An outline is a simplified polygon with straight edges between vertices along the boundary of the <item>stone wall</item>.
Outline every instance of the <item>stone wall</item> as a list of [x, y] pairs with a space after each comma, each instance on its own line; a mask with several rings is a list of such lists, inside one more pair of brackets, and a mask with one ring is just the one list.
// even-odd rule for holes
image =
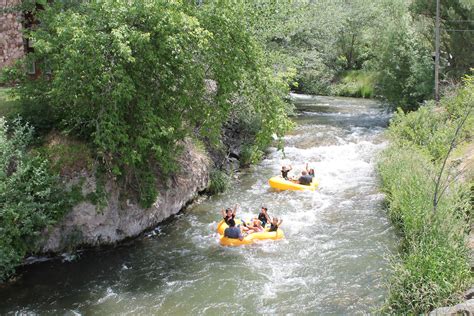
[[19, 13], [7, 12], [2, 13], [4, 9], [7, 9], [19, 4], [22, 0], [0, 0], [0, 69], [8, 65], [10, 65], [17, 59], [24, 55], [24, 49], [22, 33], [21, 34], [22, 26], [20, 19], [21, 17]]

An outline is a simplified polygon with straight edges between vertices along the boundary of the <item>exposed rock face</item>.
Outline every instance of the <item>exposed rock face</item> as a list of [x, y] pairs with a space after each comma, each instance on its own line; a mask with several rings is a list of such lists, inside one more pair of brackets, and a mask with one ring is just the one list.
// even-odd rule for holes
[[[120, 191], [116, 183], [110, 180], [106, 185], [106, 189], [108, 200], [107, 206], [103, 207], [97, 206], [90, 202], [83, 202], [75, 206], [53, 229], [44, 233], [46, 239], [42, 247], [42, 252], [58, 252], [81, 245], [91, 245], [108, 244], [120, 241], [126, 238], [136, 236], [145, 230], [154, 226], [172, 215], [177, 213], [188, 203], [194, 199], [199, 192], [207, 188], [209, 179], [209, 173], [211, 169], [211, 162], [207, 155], [195, 147], [190, 141], [186, 141], [183, 154], [179, 161], [182, 170], [166, 183], [158, 184], [159, 197], [152, 207], [145, 209], [134, 203], [120, 199]], [[83, 174], [81, 178], [86, 180], [82, 187], [84, 195], [95, 191], [96, 180], [92, 175]]]
[[460, 315], [474, 315], [474, 288], [471, 288], [464, 294], [465, 302], [449, 307], [441, 307], [434, 310], [428, 315], [432, 316], [436, 316], [447, 315], [451, 316]]
[[[13, 63], [17, 59], [24, 55], [23, 37], [21, 32], [22, 28], [19, 13], [9, 12], [3, 14], [0, 13], [0, 69]], [[12, 7], [19, 4], [22, 0], [0, 0], [0, 10]]]
[[474, 315], [474, 298], [463, 303], [450, 307], [442, 307], [430, 312], [429, 316], [436, 316], [447, 315], [451, 316], [462, 315]]

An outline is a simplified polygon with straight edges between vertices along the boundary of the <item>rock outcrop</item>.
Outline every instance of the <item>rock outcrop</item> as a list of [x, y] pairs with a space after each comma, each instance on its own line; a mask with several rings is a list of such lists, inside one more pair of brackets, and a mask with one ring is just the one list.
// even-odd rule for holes
[[474, 315], [474, 288], [472, 288], [466, 292], [464, 296], [465, 296], [466, 301], [457, 305], [449, 307], [444, 307], [438, 308], [429, 313], [430, 316], [439, 316], [443, 315], [443, 316], [447, 315], [451, 316], [462, 315]]
[[[147, 209], [141, 207], [135, 202], [122, 198], [117, 183], [109, 179], [105, 185], [107, 196], [107, 205], [99, 206], [87, 201], [82, 202], [75, 206], [61, 221], [48, 231], [44, 232], [44, 241], [41, 248], [42, 252], [59, 252], [70, 249], [74, 249], [78, 246], [83, 245], [91, 246], [114, 243], [130, 237], [137, 236], [145, 230], [153, 227], [165, 219], [179, 212], [184, 206], [195, 198], [199, 192], [207, 188], [212, 163], [207, 154], [194, 146], [188, 139], [185, 143], [185, 149], [179, 160], [181, 169], [174, 177], [158, 185], [159, 196], [153, 206]], [[82, 188], [82, 193], [85, 197], [89, 193], [95, 191], [97, 180], [94, 176], [84, 172], [75, 179], [77, 183], [81, 178]]]

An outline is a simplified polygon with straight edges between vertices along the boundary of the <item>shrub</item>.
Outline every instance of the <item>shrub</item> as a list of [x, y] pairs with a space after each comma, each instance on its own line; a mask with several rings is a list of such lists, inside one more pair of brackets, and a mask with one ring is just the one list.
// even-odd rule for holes
[[[108, 171], [116, 176], [127, 177], [126, 182], [133, 178], [142, 183], [130, 184], [149, 196], [138, 198], [148, 204], [152, 200], [153, 188], [144, 188], [156, 182], [148, 174], [144, 177], [137, 176], [158, 165], [162, 174], [167, 177], [178, 170], [177, 160], [180, 141], [196, 132], [205, 137], [214, 138], [220, 134], [222, 125], [228, 120], [232, 111], [241, 109], [234, 101], [238, 95], [260, 120], [260, 128], [255, 138], [258, 143], [266, 141], [272, 134], [283, 135], [289, 126], [284, 98], [288, 92], [287, 76], [274, 71], [260, 44], [250, 32], [235, 5], [222, 2], [207, 2], [198, 8], [190, 1], [139, 1], [125, 2], [108, 0], [81, 2], [75, 6], [66, 6], [61, 2], [45, 3], [44, 9], [37, 13], [41, 25], [27, 34], [35, 41], [35, 51], [26, 57], [46, 70], [45, 60], [53, 75], [30, 80], [18, 71], [9, 71], [11, 79], [19, 82], [18, 94], [28, 116], [41, 129], [56, 128], [88, 142]], [[209, 79], [216, 83], [216, 92], [210, 97], [205, 81]]]
[[9, 117], [13, 117], [17, 114], [18, 110], [18, 102], [11, 95], [11, 89], [7, 88], [1, 88], [0, 86], [0, 117], [2, 116]]
[[229, 188], [230, 182], [230, 177], [224, 172], [220, 170], [213, 170], [210, 175], [210, 181], [209, 186], [207, 190], [210, 194], [216, 194], [224, 192]]
[[391, 138], [395, 143], [404, 144], [412, 144], [424, 151], [435, 160], [445, 156], [449, 148], [449, 141], [452, 137], [454, 133], [455, 127], [448, 119], [448, 115], [442, 111], [435, 111], [433, 104], [420, 107], [418, 111], [411, 112], [406, 115], [400, 108], [392, 119], [389, 131]]
[[264, 152], [257, 146], [255, 145], [245, 144], [242, 149], [239, 162], [242, 167], [245, 167], [258, 162], [263, 158]]
[[344, 73], [340, 83], [335, 85], [331, 87], [331, 94], [335, 95], [353, 97], [371, 98], [374, 96], [375, 82], [375, 75], [364, 71], [349, 71]]
[[5, 280], [14, 270], [28, 252], [34, 252], [37, 246], [39, 233], [47, 226], [51, 225], [61, 218], [68, 208], [68, 198], [61, 189], [61, 185], [57, 176], [51, 173], [48, 161], [42, 157], [28, 151], [28, 146], [32, 139], [33, 129], [28, 125], [22, 125], [18, 120], [14, 121], [11, 127], [11, 136], [7, 132], [7, 126], [4, 120], [0, 118], [0, 280]]

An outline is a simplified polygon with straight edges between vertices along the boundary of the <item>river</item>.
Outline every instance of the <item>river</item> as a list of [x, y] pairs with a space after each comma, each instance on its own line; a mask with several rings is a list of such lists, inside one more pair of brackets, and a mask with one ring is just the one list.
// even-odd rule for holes
[[[371, 312], [382, 303], [386, 294], [383, 282], [389, 274], [388, 256], [396, 251], [397, 238], [385, 212], [375, 167], [376, 155], [387, 145], [383, 133], [390, 117], [377, 102], [371, 100], [292, 95], [298, 107], [295, 118], [297, 127], [285, 137], [285, 155], [272, 148], [261, 163], [235, 175], [230, 190], [226, 193], [201, 200], [143, 237], [112, 247], [78, 253], [72, 261], [70, 256], [36, 263], [23, 268], [16, 282], [0, 287], [0, 314], [18, 314], [22, 313], [72, 315], [141, 314], [180, 315], [263, 314], [347, 314]], [[219, 209], [240, 203], [239, 215], [247, 217], [266, 205], [270, 215], [283, 218], [284, 240], [264, 242], [244, 247], [228, 248], [219, 245], [215, 227], [220, 218]], [[272, 191], [268, 185], [268, 178], [279, 173], [280, 165], [291, 163], [295, 172], [303, 170], [306, 161], [315, 169], [321, 187], [316, 192]]]

